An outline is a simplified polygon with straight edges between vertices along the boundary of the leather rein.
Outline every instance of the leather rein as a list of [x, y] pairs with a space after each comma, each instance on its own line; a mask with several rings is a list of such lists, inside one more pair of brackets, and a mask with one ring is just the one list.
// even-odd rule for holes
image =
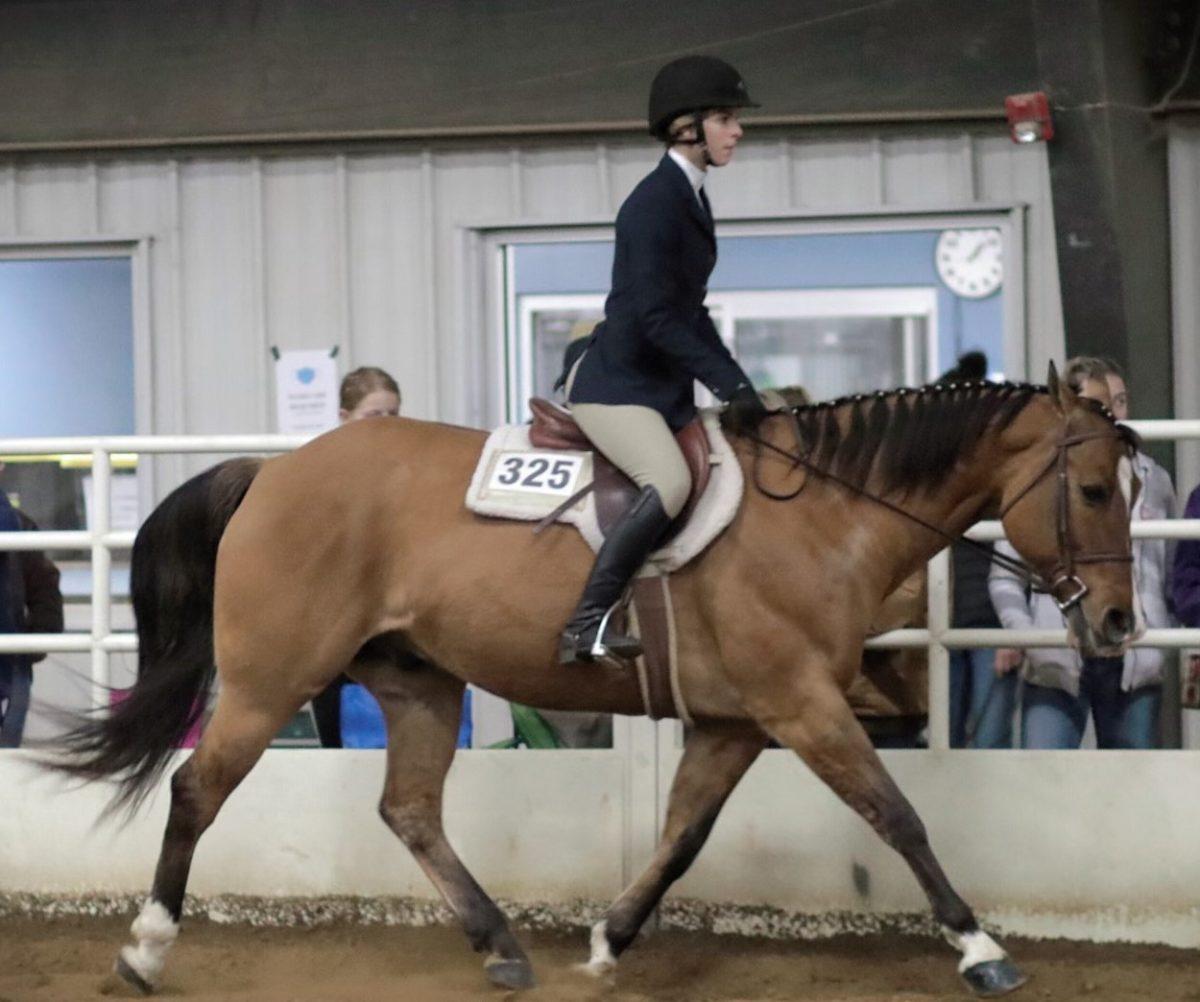
[[[951, 534], [897, 505], [813, 463], [805, 452], [802, 432], [796, 411], [790, 408], [785, 411], [775, 411], [774, 415], [788, 414], [793, 419], [798, 451], [793, 453], [764, 439], [755, 432], [746, 435], [755, 444], [791, 461], [793, 469], [801, 467], [926, 529], [950, 543], [962, 542], [986, 553], [991, 561], [1012, 572], [1032, 590], [1049, 594], [1064, 614], [1077, 606], [1088, 593], [1088, 586], [1074, 573], [1077, 565], [1117, 562], [1132, 563], [1132, 553], [1076, 553], [1071, 529], [1067, 464], [1068, 449], [1087, 441], [1105, 438], [1122, 438], [1118, 430], [1069, 435], [1065, 424], [1049, 460], [1002, 509], [999, 516], [1002, 520], [1052, 470], [1056, 470], [1056, 534], [1058, 557], [1049, 583], [1024, 563], [997, 552], [989, 545]], [[774, 493], [762, 484], [759, 473], [760, 451], [756, 448], [752, 472], [754, 487], [767, 498], [779, 501], [790, 501], [802, 493], [803, 484], [790, 493]], [[1063, 596], [1063, 586], [1072, 589]]]

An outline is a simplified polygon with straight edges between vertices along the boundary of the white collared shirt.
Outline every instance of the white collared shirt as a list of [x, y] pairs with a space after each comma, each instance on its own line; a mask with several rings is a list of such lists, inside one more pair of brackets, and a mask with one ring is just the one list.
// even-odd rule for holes
[[670, 157], [680, 168], [684, 173], [692, 187], [697, 199], [703, 208], [703, 202], [700, 196], [700, 191], [706, 177], [706, 171], [696, 166], [681, 153], [671, 147], [667, 152]]

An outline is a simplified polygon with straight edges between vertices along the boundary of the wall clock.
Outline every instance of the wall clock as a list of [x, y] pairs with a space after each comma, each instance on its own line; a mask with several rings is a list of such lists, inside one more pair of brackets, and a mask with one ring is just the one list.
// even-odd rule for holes
[[936, 244], [935, 261], [939, 278], [952, 291], [961, 297], [977, 299], [991, 295], [1001, 286], [1003, 279], [1003, 249], [1001, 231], [995, 228], [977, 229], [945, 230], [940, 235]]

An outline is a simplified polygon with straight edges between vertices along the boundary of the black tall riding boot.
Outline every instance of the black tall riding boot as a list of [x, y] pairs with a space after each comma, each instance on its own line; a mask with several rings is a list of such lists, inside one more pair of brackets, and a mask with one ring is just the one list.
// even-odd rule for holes
[[559, 662], [564, 665], [590, 661], [605, 654], [632, 659], [642, 652], [638, 639], [601, 629], [609, 613], [620, 600], [627, 586], [673, 521], [664, 511], [659, 493], [654, 487], [644, 487], [629, 508], [612, 527], [598, 554], [579, 603], [561, 635], [559, 649]]

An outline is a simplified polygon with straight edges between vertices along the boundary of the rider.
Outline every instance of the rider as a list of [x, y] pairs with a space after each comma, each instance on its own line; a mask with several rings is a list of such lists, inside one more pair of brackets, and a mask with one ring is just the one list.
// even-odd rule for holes
[[666, 144], [666, 154], [626, 199], [616, 218], [612, 289], [605, 304], [605, 317], [571, 371], [565, 392], [575, 420], [599, 451], [640, 486], [635, 501], [613, 526], [599, 552], [581, 599], [560, 637], [559, 663], [569, 664], [608, 654], [632, 659], [642, 652], [637, 639], [603, 630], [605, 618], [687, 500], [691, 485], [689, 470], [673, 435], [695, 417], [693, 380], [699, 380], [728, 405], [725, 422], [737, 433], [754, 429], [768, 413], [745, 374], [722, 341], [703, 303], [708, 278], [717, 260], [711, 210], [703, 186], [707, 168], [727, 165], [742, 134], [736, 109], [755, 107], [737, 70], [712, 56], [685, 56], [662, 67], [651, 84], [648, 121], [650, 133]]

